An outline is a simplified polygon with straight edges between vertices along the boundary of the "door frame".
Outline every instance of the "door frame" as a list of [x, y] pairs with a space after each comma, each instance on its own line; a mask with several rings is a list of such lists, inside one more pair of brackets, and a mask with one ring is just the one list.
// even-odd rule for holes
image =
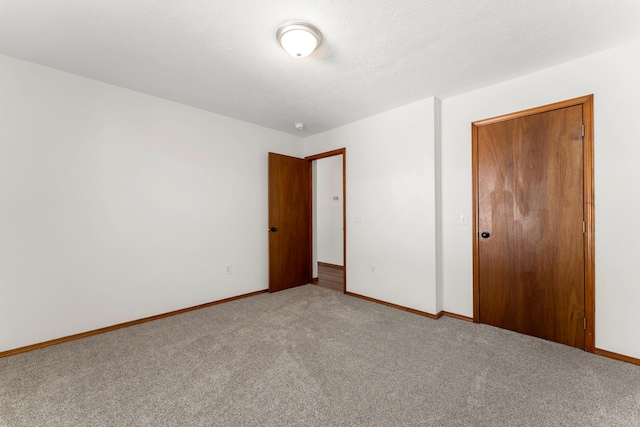
[[[310, 168], [313, 161], [325, 158], [339, 155], [343, 155], [342, 164], [342, 186], [343, 196], [342, 200], [343, 230], [343, 264], [344, 268], [343, 287], [343, 293], [347, 293], [347, 254], [346, 249], [347, 245], [346, 234], [347, 227], [346, 216], [346, 147], [305, 157], [309, 162]], [[314, 243], [312, 230], [310, 230], [311, 234], [311, 253], [313, 253], [313, 247]], [[310, 184], [310, 191], [312, 191], [313, 185], [313, 178], [311, 175]], [[311, 203], [311, 215], [313, 216], [313, 197]], [[312, 216], [310, 223], [310, 227], [313, 227], [313, 218]]]
[[586, 322], [585, 331], [585, 351], [595, 353], [595, 240], [594, 199], [594, 168], [593, 95], [585, 96], [512, 113], [473, 122], [472, 127], [472, 168], [473, 202], [473, 322], [479, 324], [479, 255], [478, 238], [480, 231], [478, 227], [479, 210], [478, 189], [478, 129], [483, 126], [550, 111], [580, 105], [583, 109], [583, 123], [584, 127], [583, 144], [583, 206], [585, 226], [584, 249], [584, 278], [585, 282], [584, 305], [584, 310]]

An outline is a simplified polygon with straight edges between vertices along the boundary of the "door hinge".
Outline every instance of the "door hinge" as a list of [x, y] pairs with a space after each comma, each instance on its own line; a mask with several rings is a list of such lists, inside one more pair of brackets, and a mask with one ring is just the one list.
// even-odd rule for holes
[[586, 232], [586, 223], [587, 222], [583, 221], [583, 234], [587, 233]]
[[584, 330], [586, 330], [587, 321], [585, 316], [583, 319], [584, 319]]
[[581, 130], [583, 138], [585, 135], [585, 127], [583, 123]]

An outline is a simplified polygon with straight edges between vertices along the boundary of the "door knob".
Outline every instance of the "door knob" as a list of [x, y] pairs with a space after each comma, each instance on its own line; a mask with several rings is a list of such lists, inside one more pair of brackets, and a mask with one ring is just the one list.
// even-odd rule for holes
[[481, 233], [481, 237], [486, 239], [490, 237], [490, 233], [486, 231], [485, 231]]
[[277, 230], [277, 228], [275, 227], [272, 227], [268, 228], [268, 231], [271, 232], [276, 232]]

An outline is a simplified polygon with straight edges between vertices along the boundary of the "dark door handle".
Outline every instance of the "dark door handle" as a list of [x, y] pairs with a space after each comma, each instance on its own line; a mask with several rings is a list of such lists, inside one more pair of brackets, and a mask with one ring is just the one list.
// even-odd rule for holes
[[485, 231], [481, 233], [481, 237], [486, 239], [490, 237], [490, 233], [486, 231]]
[[271, 232], [276, 232], [277, 230], [277, 228], [275, 227], [272, 227], [268, 228], [268, 231]]

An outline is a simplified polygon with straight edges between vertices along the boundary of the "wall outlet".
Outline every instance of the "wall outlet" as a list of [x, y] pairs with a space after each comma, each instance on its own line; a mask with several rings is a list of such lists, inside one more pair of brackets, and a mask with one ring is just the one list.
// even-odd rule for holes
[[226, 266], [225, 274], [228, 275], [230, 275], [232, 272], [232, 267], [230, 264]]
[[372, 274], [376, 274], [376, 266], [373, 264], [371, 264], [370, 267], [370, 273]]

